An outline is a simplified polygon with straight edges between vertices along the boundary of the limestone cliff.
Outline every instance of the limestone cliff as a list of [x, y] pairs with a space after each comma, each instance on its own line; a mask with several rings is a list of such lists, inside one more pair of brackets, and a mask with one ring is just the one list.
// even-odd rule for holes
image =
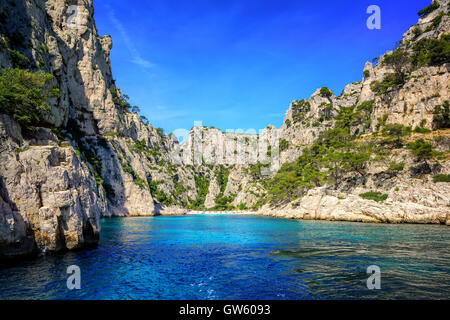
[[[450, 29], [449, 0], [433, 2], [439, 6], [422, 15], [416, 25], [410, 27], [396, 49], [381, 56], [375, 66], [368, 61], [363, 68], [363, 80], [347, 85], [339, 97], [324, 89], [318, 90], [308, 99], [293, 102], [286, 113], [284, 124], [279, 131], [280, 139], [286, 139], [288, 147], [280, 154], [281, 163], [289, 163], [296, 160], [300, 151], [311, 146], [323, 132], [342, 125], [344, 115], [352, 116], [349, 127], [352, 135], [358, 136], [357, 143], [368, 145], [372, 154], [370, 160], [358, 171], [348, 174], [343, 173], [332, 183], [305, 191], [303, 196], [289, 203], [280, 204], [275, 208], [268, 204], [261, 210], [261, 214], [311, 219], [340, 220], [373, 222], [450, 223], [450, 187], [448, 182], [437, 182], [435, 177], [439, 174], [449, 176], [449, 152], [450, 136], [448, 130], [437, 130], [436, 109], [449, 103], [449, 74], [450, 64], [448, 53], [439, 55], [439, 59], [433, 63], [417, 63], [417, 59], [424, 57], [423, 47], [440, 39], [448, 46]], [[422, 158], [413, 155], [406, 145], [421, 139], [425, 140], [438, 156]], [[400, 133], [407, 136], [401, 145], [387, 148], [380, 147], [389, 140], [389, 131], [402, 126], [404, 131], [415, 129], [412, 134]], [[364, 199], [359, 196], [370, 191], [376, 191], [385, 195], [388, 200], [378, 202]], [[395, 83], [389, 80], [399, 73], [404, 73], [404, 78]], [[401, 164], [398, 170], [391, 164]], [[346, 108], [350, 108], [352, 112], [346, 112]], [[375, 154], [383, 149], [384, 153]], [[432, 50], [429, 45], [427, 53]]]
[[[442, 0], [429, 7], [429, 12], [421, 15], [417, 24], [410, 27], [396, 49], [381, 56], [376, 64], [367, 62], [362, 71], [362, 80], [348, 85], [338, 97], [327, 88], [319, 88], [310, 98], [292, 102], [287, 111], [281, 128], [270, 133], [278, 142], [272, 146], [276, 157], [261, 158], [268, 149], [269, 142], [262, 150], [251, 146], [250, 142], [259, 143], [267, 138], [267, 129], [261, 135], [253, 135], [225, 133], [213, 128], [194, 128], [187, 143], [181, 147], [186, 161], [196, 161], [213, 165], [229, 163], [228, 184], [224, 189], [229, 191], [231, 206], [259, 209], [258, 213], [299, 218], [380, 222], [449, 223], [450, 187], [448, 183], [437, 180], [438, 175], [449, 177], [449, 131], [436, 125], [436, 108], [448, 109], [449, 81], [448, 35], [450, 30], [449, 1]], [[363, 145], [372, 150], [365, 152], [368, 158], [355, 170], [342, 170], [334, 176], [328, 176], [328, 181], [305, 183], [313, 184], [302, 189], [291, 185], [303, 182], [298, 172], [304, 170], [305, 164], [294, 165], [301, 154], [313, 146], [318, 147], [326, 134], [336, 128], [340, 129], [346, 120], [352, 143], [359, 144], [359, 149], [352, 149], [353, 154], [364, 151]], [[443, 49], [434, 63], [414, 63], [414, 59], [422, 59], [425, 51], [432, 48], [420, 49], [428, 44], [435, 45], [438, 39], [446, 43], [448, 49]], [[432, 149], [435, 156], [421, 158], [414, 155], [407, 145], [422, 139]], [[207, 196], [207, 208], [215, 206], [218, 191], [215, 178]], [[292, 187], [294, 194], [282, 193], [281, 199], [269, 201], [275, 191], [272, 185], [278, 183], [281, 189]], [[388, 141], [394, 128], [403, 128], [401, 147]], [[388, 198], [382, 201], [367, 200], [360, 196], [368, 193], [376, 193]], [[405, 74], [397, 84], [390, 79], [397, 71]], [[318, 166], [317, 177], [322, 177], [330, 168]], [[273, 164], [286, 165], [279, 175], [273, 174], [279, 169]], [[333, 165], [328, 154], [327, 165]]]
[[[397, 65], [384, 62], [402, 50], [411, 56], [423, 39], [445, 39], [449, 32], [449, 0], [438, 0], [439, 7], [422, 16], [406, 33], [398, 49], [381, 56], [377, 64], [365, 63], [362, 80], [348, 85], [338, 98], [326, 88], [319, 89], [308, 99], [293, 101], [286, 113], [283, 126], [279, 129], [269, 126], [259, 133], [223, 132], [215, 128], [193, 127], [186, 143], [179, 145], [175, 138], [152, 126], [134, 110], [113, 80], [109, 56], [113, 39], [97, 34], [92, 0], [71, 1], [51, 0], [3, 1], [0, 5], [0, 71], [15, 68], [28, 69], [32, 72], [42, 71], [53, 76], [52, 85], [58, 89], [58, 95], [48, 100], [50, 108], [42, 121], [24, 126], [0, 104], [0, 258], [10, 258], [39, 252], [73, 249], [96, 243], [99, 237], [101, 217], [182, 213], [187, 209], [256, 209], [261, 214], [300, 218], [378, 222], [449, 223], [449, 182], [434, 183], [436, 174], [448, 175], [450, 171], [448, 157], [450, 133], [436, 124], [436, 108], [448, 106], [448, 77], [450, 65], [448, 60], [411, 66], [400, 80], [394, 77]], [[352, 143], [362, 150], [365, 144], [368, 158], [353, 168], [338, 171], [337, 161], [331, 169], [323, 165], [315, 172], [317, 181], [302, 181], [279, 199], [273, 190], [286, 172], [289, 177], [302, 173], [311, 163], [298, 162], [303, 151], [321, 143], [328, 131], [343, 125], [346, 115], [351, 118], [347, 124]], [[432, 145], [433, 152], [429, 158], [418, 158], [406, 145], [420, 138], [428, 142], [418, 146]], [[390, 124], [400, 124], [409, 128], [409, 135], [396, 139], [383, 136]], [[359, 196], [367, 191], [380, 192], [383, 201], [368, 200]], [[70, 17], [75, 5], [77, 12], [76, 22]], [[323, 178], [332, 168], [333, 174]]]
[[[41, 70], [54, 76], [53, 83], [59, 90], [59, 96], [49, 101], [51, 109], [45, 116], [44, 122], [25, 127], [19, 125], [10, 115], [0, 115], [0, 204], [0, 257], [10, 257], [41, 251], [56, 251], [81, 247], [96, 242], [99, 237], [99, 220], [102, 216], [123, 215], [152, 215], [160, 213], [162, 206], [151, 196], [158, 184], [165, 182], [157, 194], [166, 204], [177, 203], [169, 196], [179, 185], [176, 171], [180, 169], [169, 165], [169, 152], [178, 141], [147, 124], [135, 113], [130, 111], [129, 107], [112, 77], [109, 55], [112, 45], [111, 37], [98, 35], [93, 17], [93, 1], [81, 1], [34, 0], [30, 1], [2, 1], [0, 8], [1, 30], [0, 69], [16, 68], [29, 69], [33, 72]], [[183, 189], [189, 186], [189, 178], [185, 179], [187, 169], [178, 174], [183, 181]], [[185, 190], [183, 196], [195, 198], [194, 192]], [[77, 18], [75, 22], [70, 18], [74, 7], [77, 11]]]

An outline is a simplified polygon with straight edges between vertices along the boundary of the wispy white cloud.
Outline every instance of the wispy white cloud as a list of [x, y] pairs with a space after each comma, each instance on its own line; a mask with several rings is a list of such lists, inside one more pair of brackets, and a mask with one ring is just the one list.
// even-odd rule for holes
[[150, 68], [154, 67], [154, 64], [144, 59], [140, 54], [132, 42], [125, 29], [119, 20], [115, 16], [113, 9], [108, 5], [106, 5], [108, 12], [109, 17], [113, 23], [120, 33], [131, 56], [131, 62], [144, 68]]
[[145, 68], [149, 68], [154, 67], [154, 64], [150, 63], [149, 61], [145, 60], [138, 56], [136, 56], [130, 61], [133, 63]]
[[181, 118], [186, 116], [189, 114], [187, 111], [181, 110], [172, 110], [164, 106], [156, 106], [146, 113], [150, 114], [149, 115], [149, 120], [160, 121], [172, 119]]

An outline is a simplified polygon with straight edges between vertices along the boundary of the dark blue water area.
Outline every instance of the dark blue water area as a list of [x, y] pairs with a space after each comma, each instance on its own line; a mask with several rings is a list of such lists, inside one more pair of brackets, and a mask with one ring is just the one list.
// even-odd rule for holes
[[[445, 226], [425, 225], [392, 225], [290, 220], [253, 216], [199, 215], [176, 217], [123, 218], [102, 220], [101, 242], [95, 248], [58, 255], [49, 255], [0, 267], [0, 299], [191, 299], [196, 300], [253, 299], [257, 300], [276, 299], [450, 299], [450, 228]], [[80, 266], [81, 273], [81, 289], [72, 291], [67, 288], [67, 268], [72, 265]], [[366, 283], [368, 278], [367, 269], [372, 264], [381, 268], [381, 290], [369, 290]]]

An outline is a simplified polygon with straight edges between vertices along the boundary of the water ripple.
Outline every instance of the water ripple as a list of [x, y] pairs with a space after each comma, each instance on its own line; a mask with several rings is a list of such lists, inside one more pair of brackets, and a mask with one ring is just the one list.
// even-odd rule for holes
[[[206, 300], [237, 299], [448, 299], [450, 290], [449, 274], [450, 270], [450, 232], [448, 227], [423, 225], [390, 225], [284, 220], [264, 217], [242, 216], [191, 216], [187, 217], [168, 217], [109, 219], [102, 221], [102, 238], [97, 248], [60, 255], [43, 256], [35, 260], [0, 266], [0, 299], [202, 299]], [[66, 288], [67, 267], [74, 264], [80, 266], [82, 274], [82, 290], [71, 291]], [[382, 290], [369, 291], [366, 286], [367, 267], [371, 265], [381, 266]]]

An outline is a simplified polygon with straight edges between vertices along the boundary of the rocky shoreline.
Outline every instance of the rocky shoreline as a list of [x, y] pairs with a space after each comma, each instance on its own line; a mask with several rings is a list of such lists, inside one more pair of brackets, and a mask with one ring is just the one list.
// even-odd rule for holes
[[176, 212], [161, 212], [161, 216], [209, 215], [247, 215], [266, 216], [287, 219], [310, 220], [373, 223], [400, 224], [437, 224], [450, 226], [450, 215], [449, 211], [446, 207], [434, 208], [425, 207], [424, 205], [397, 203], [385, 204], [380, 204], [376, 202], [365, 201], [354, 196], [344, 200], [331, 196], [310, 196], [295, 209], [290, 206], [276, 209], [267, 207], [256, 211], [190, 211], [186, 209], [180, 209]]
[[216, 212], [174, 213], [164, 213], [159, 216], [177, 216], [200, 215], [245, 215], [264, 216], [285, 219], [306, 220], [325, 221], [344, 222], [394, 224], [419, 224], [442, 225], [450, 226], [450, 220], [447, 218], [443, 219], [441, 216], [425, 215], [419, 219], [413, 216], [398, 216], [395, 220], [390, 217], [384, 219], [370, 212], [368, 213], [348, 213], [332, 215], [313, 214], [305, 213], [301, 210], [289, 209], [276, 210], [272, 209], [270, 210], [263, 210], [252, 212], [245, 211], [241, 212], [237, 211], [229, 212]]

